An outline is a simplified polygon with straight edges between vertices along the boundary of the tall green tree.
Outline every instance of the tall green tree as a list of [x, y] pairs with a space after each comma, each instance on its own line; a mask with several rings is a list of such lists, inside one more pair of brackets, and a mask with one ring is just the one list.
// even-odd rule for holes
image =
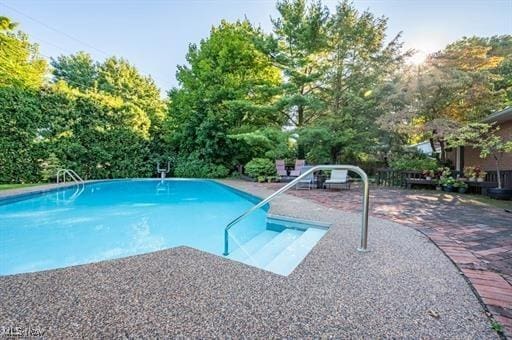
[[[151, 77], [142, 75], [136, 68], [126, 60], [121, 58], [112, 57], [107, 59], [99, 65], [97, 82], [99, 91], [122, 98], [126, 102], [132, 104], [147, 115], [150, 124], [148, 131], [151, 142], [151, 162], [155, 162], [166, 154], [165, 145], [162, 134], [162, 128], [165, 116], [166, 110], [165, 102], [160, 98], [160, 91]], [[144, 119], [140, 123], [144, 123]]]
[[121, 97], [123, 100], [128, 101], [144, 109], [152, 120], [159, 118], [163, 118], [163, 104], [160, 98], [160, 92], [153, 79], [149, 76], [145, 76], [139, 73], [138, 69], [123, 58], [110, 57], [98, 66], [98, 76], [97, 81], [99, 90], [109, 94]]
[[43, 84], [45, 74], [47, 70], [47, 62], [38, 55], [38, 45], [29, 42], [27, 35], [20, 31], [16, 30], [17, 24], [12, 22], [10, 19], [4, 16], [0, 16], [0, 86], [8, 86], [13, 85], [34, 88], [38, 88]]
[[305, 146], [307, 159], [317, 162], [354, 162], [367, 161], [379, 143], [379, 130], [374, 121], [382, 112], [379, 104], [386, 94], [383, 88], [400, 66], [408, 52], [403, 52], [399, 34], [386, 44], [387, 19], [376, 17], [368, 11], [360, 12], [346, 0], [338, 4], [335, 11], [331, 14], [325, 24], [327, 46], [323, 54], [324, 72], [322, 79], [315, 82], [315, 86], [320, 90], [320, 97], [324, 104], [322, 117], [299, 130], [299, 143]]
[[65, 56], [63, 55], [51, 60], [52, 71], [55, 81], [65, 81], [72, 87], [77, 88], [83, 91], [95, 89], [97, 87], [98, 71], [99, 66], [97, 62], [95, 62], [89, 54], [85, 52], [79, 52], [73, 55]]
[[325, 102], [323, 98], [324, 80], [327, 69], [326, 58], [328, 50], [328, 42], [327, 25], [329, 14], [328, 10], [319, 0], [309, 5], [306, 0], [285, 0], [277, 2], [278, 18], [272, 19], [274, 35], [273, 44], [268, 44], [269, 52], [276, 66], [280, 68], [284, 76], [285, 81], [281, 87], [283, 94], [276, 106], [286, 117], [290, 125], [300, 128], [310, 123], [325, 112]]
[[190, 45], [187, 55], [188, 66], [179, 66], [177, 76], [180, 86], [170, 91], [169, 104], [168, 136], [174, 150], [182, 154], [194, 154], [207, 163], [223, 164], [230, 167], [239, 162], [243, 163], [247, 161], [238, 159], [240, 142], [231, 135], [248, 132], [258, 127], [273, 126], [280, 127], [283, 122], [280, 114], [273, 109], [271, 104], [275, 101], [276, 87], [281, 81], [279, 70], [273, 66], [269, 57], [256, 47], [256, 42], [261, 41], [263, 33], [246, 21], [231, 23], [223, 21], [219, 26], [212, 29], [209, 37], [201, 41], [199, 45]]
[[165, 103], [160, 97], [160, 91], [151, 77], [144, 76], [132, 65], [127, 61], [121, 58], [111, 57], [100, 63], [94, 61], [90, 55], [84, 52], [68, 56], [61, 56], [52, 61], [54, 79], [58, 82], [63, 81], [70, 87], [79, 90], [84, 93], [92, 93], [96, 92], [106, 96], [118, 97], [126, 103], [132, 105], [134, 110], [138, 112], [139, 120], [132, 123], [143, 128], [151, 142], [152, 155], [149, 161], [154, 163], [164, 151], [165, 147], [161, 130], [165, 114]]

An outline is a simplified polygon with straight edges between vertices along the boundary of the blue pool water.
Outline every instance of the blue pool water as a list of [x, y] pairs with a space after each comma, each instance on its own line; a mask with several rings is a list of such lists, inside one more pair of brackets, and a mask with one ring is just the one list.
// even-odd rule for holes
[[[58, 268], [145, 253], [185, 245], [218, 255], [222, 254], [224, 241], [223, 232], [226, 224], [258, 202], [257, 198], [208, 180], [121, 180], [85, 184], [83, 191], [78, 191], [75, 187], [22, 198], [15, 201], [0, 201], [0, 275], [4, 275]], [[311, 248], [308, 244], [320, 238], [325, 230], [315, 229], [313, 238], [305, 236], [296, 242], [307, 231], [307, 227], [299, 228], [291, 222], [277, 222], [267, 219], [267, 207], [263, 207], [233, 228], [230, 235], [230, 249], [232, 253], [228, 258], [286, 275], [298, 264], [296, 260], [280, 269], [281, 263], [300, 256], [299, 262]], [[276, 261], [278, 254], [285, 258]]]

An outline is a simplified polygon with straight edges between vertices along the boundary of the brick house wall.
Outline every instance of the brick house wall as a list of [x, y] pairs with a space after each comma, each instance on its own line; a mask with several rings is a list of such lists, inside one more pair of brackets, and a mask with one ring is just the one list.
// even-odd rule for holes
[[[490, 157], [483, 159], [479, 157], [479, 151], [474, 149], [470, 147], [464, 147], [464, 159], [463, 166], [477, 166], [481, 167], [484, 171], [495, 171], [496, 169], [494, 158]], [[510, 140], [512, 137], [512, 119], [498, 124], [500, 127], [500, 131], [497, 133], [500, 135], [506, 140]], [[508, 153], [503, 156], [501, 163], [501, 170], [512, 170], [512, 153]], [[450, 159], [453, 159], [453, 163], [455, 166], [455, 152], [450, 152]]]

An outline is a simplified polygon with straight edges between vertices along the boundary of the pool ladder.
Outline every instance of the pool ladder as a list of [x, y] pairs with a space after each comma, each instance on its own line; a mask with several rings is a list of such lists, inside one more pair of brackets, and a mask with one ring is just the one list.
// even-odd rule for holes
[[361, 252], [367, 252], [368, 226], [369, 193], [369, 183], [367, 175], [361, 168], [351, 165], [319, 165], [312, 167], [292, 181], [257, 204], [252, 207], [229, 223], [224, 230], [224, 248], [223, 255], [225, 256], [229, 255], [229, 230], [235, 225], [253, 212], [262, 207], [279, 195], [293, 187], [300, 181], [317, 171], [322, 170], [346, 170], [354, 172], [359, 175], [363, 183], [362, 215], [362, 219], [360, 237], [360, 244], [357, 250]]
[[72, 196], [67, 200], [65, 201], [74, 201], [77, 197], [81, 195], [84, 190], [85, 186], [85, 182], [74, 170], [70, 169], [60, 169], [57, 171], [56, 178], [57, 184], [61, 183], [66, 183], [66, 174], [76, 185], [76, 189]]

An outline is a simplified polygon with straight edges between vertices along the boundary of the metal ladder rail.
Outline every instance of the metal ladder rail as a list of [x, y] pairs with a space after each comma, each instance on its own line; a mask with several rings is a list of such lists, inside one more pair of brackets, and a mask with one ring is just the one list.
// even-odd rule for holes
[[68, 203], [73, 201], [78, 197], [81, 195], [85, 188], [85, 182], [74, 170], [68, 169], [59, 169], [57, 172], [57, 183], [61, 183], [61, 177], [60, 177], [62, 174], [62, 182], [66, 184], [66, 175], [68, 175], [73, 181], [76, 185], [76, 189], [74, 193], [72, 195], [67, 201]]
[[357, 249], [358, 251], [363, 252], [367, 251], [368, 225], [369, 193], [369, 184], [367, 174], [359, 167], [351, 165], [318, 165], [311, 168], [286, 185], [243, 213], [228, 224], [226, 226], [224, 230], [224, 248], [223, 255], [225, 256], [229, 255], [229, 230], [236, 224], [256, 210], [260, 208], [272, 200], [279, 195], [293, 187], [301, 180], [316, 171], [323, 170], [346, 170], [354, 172], [359, 175], [363, 182], [362, 220], [361, 229], [360, 245]]
[[57, 172], [57, 183], [60, 183], [60, 177], [62, 173], [62, 182], [66, 183], [66, 175], [68, 175], [72, 180], [78, 184], [82, 184], [83, 185], [85, 181], [73, 170], [67, 169], [59, 169]]
[[75, 171], [71, 169], [67, 169], [69, 172], [79, 180], [79, 182], [83, 184], [85, 182]]

